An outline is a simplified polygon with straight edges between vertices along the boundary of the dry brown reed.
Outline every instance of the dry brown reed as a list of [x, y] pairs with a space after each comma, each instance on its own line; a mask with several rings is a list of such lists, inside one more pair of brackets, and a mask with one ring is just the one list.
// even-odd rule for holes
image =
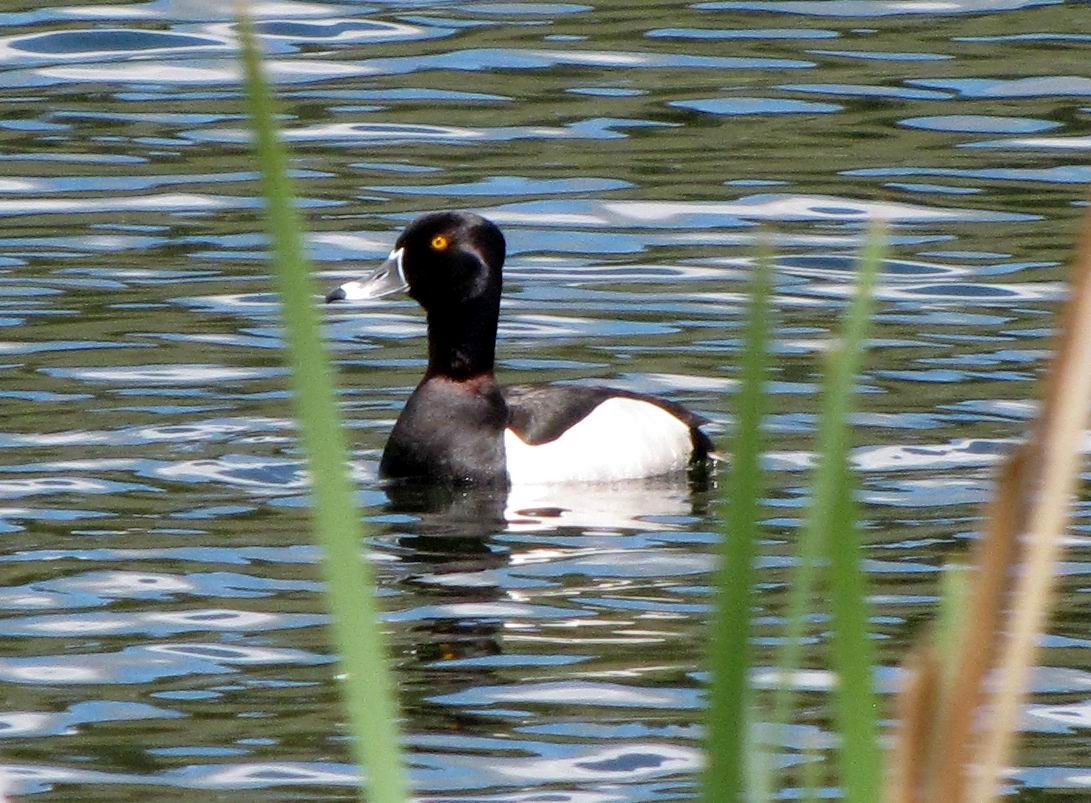
[[1091, 213], [1089, 209], [1072, 270], [1071, 293], [1060, 318], [1055, 351], [1046, 376], [1043, 404], [1029, 438], [1005, 463], [985, 515], [984, 534], [975, 547], [968, 608], [951, 643], [956, 646], [949, 655], [940, 655], [931, 638], [912, 652], [905, 664], [906, 679], [899, 700], [899, 722], [886, 789], [887, 803], [985, 803], [997, 799], [999, 780], [1012, 754], [1017, 721], [1037, 654], [1037, 645], [1051, 609], [1053, 582], [1082, 461], [1081, 445], [1091, 406]]

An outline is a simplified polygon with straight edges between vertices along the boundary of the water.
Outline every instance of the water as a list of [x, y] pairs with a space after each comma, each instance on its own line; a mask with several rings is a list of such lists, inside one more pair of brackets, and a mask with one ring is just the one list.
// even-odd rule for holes
[[[995, 465], [1025, 430], [1089, 177], [1088, 11], [1084, 5], [1012, 0], [917, 5], [887, 2], [600, 3], [270, 4], [260, 13], [318, 265], [330, 286], [376, 262], [415, 213], [454, 206], [479, 209], [506, 228], [510, 251], [499, 353], [503, 381], [593, 381], [662, 394], [704, 413], [721, 432], [734, 379], [740, 312], [755, 234], [769, 231], [779, 249], [772, 514], [761, 553], [760, 661], [769, 662], [803, 499], [821, 351], [850, 285], [862, 221], [877, 215], [892, 221], [893, 253], [880, 287], [881, 313], [856, 426], [877, 637], [883, 662], [891, 668], [933, 612], [940, 566], [965, 554]], [[0, 763], [13, 791], [32, 800], [347, 800], [353, 796], [293, 433], [237, 91], [231, 22], [197, 0], [81, 6], [10, 1], [0, 16], [0, 352], [2, 529]], [[422, 316], [409, 302], [330, 310], [329, 321], [398, 671], [417, 788], [432, 801], [662, 801], [688, 798], [700, 760], [701, 651], [717, 525], [711, 494], [666, 481], [580, 494], [533, 493], [507, 499], [508, 513], [472, 498], [443, 511], [427, 500], [388, 500], [374, 478], [386, 432], [423, 366]], [[1091, 716], [1088, 504], [1081, 502], [1076, 523], [1010, 789], [1023, 800], [1086, 800], [1091, 779], [1085, 747]], [[830, 749], [828, 674], [802, 674], [805, 708], [784, 739], [795, 764], [807, 749]]]

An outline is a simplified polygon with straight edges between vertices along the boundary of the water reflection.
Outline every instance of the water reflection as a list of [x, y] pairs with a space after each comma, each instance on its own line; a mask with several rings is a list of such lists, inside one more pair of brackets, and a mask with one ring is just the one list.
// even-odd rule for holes
[[568, 484], [516, 485], [508, 490], [491, 490], [468, 487], [462, 488], [411, 482], [391, 482], [384, 486], [388, 501], [384, 509], [384, 516], [412, 516], [413, 524], [410, 537], [427, 539], [440, 538], [479, 543], [500, 532], [570, 531], [574, 532], [617, 533], [670, 529], [675, 518], [687, 522], [706, 513], [708, 493], [714, 485], [714, 469], [699, 467], [686, 474], [602, 484]]
[[[419, 742], [418, 776], [425, 789], [452, 791], [469, 782], [478, 788], [529, 778], [554, 783], [573, 777], [641, 783], [693, 770], [698, 760], [696, 747], [676, 743], [694, 740], [695, 734], [677, 727], [666, 741], [663, 729], [622, 726], [629, 709], [687, 711], [698, 703], [692, 692], [642, 690], [603, 679], [580, 681], [588, 655], [580, 648], [572, 602], [562, 590], [565, 575], [585, 575], [587, 602], [611, 586], [626, 583], [624, 564], [611, 554], [634, 547], [634, 560], [646, 562], [652, 554], [622, 539], [636, 533], [680, 533], [708, 511], [710, 478], [705, 474], [600, 486], [517, 486], [509, 492], [397, 483], [386, 486], [388, 501], [378, 519], [393, 531], [397, 549], [403, 552], [403, 583], [412, 588], [418, 604], [396, 618], [411, 624], [413, 678], [407, 706], [415, 720], [432, 723], [433, 735]], [[580, 705], [582, 721], [548, 715], [536, 727], [524, 729], [516, 741], [495, 738], [496, 727], [528, 717], [530, 710], [564, 707]], [[565, 724], [575, 732], [614, 731], [614, 744], [563, 745], [550, 737], [550, 728]], [[573, 653], [531, 654], [523, 647], [529, 641], [555, 641], [554, 628], [569, 632]], [[487, 767], [455, 759], [443, 752], [451, 739], [490, 756]], [[558, 676], [568, 667], [572, 678], [512, 683], [512, 672]], [[595, 631], [594, 611], [585, 609], [578, 615]], [[602, 569], [603, 562], [614, 565], [614, 580]]]
[[[876, 638], [890, 664], [933, 613], [939, 567], [964, 553], [995, 463], [1025, 432], [1087, 171], [1086, 6], [1033, 0], [710, 2], [667, 4], [497, 2], [444, 4], [253, 2], [277, 89], [316, 266], [326, 285], [385, 254], [405, 222], [434, 207], [472, 206], [504, 225], [511, 249], [497, 359], [504, 383], [598, 382], [666, 396], [726, 425], [737, 368], [740, 324], [756, 231], [765, 231], [778, 249], [769, 521], [759, 552], [760, 602], [754, 648], [764, 663], [776, 645], [792, 547], [804, 508], [821, 355], [856, 271], [855, 253], [868, 219], [885, 218], [893, 246], [878, 289], [880, 315], [855, 427]], [[59, 5], [13, 0], [0, 13], [0, 163], [0, 393], [5, 409], [0, 431], [0, 630], [6, 637], [0, 664], [0, 772], [19, 795], [120, 801], [241, 793], [349, 798], [352, 783], [306, 511], [306, 480], [280, 361], [281, 339], [238, 94], [230, 5], [194, 0]], [[716, 489], [677, 481], [446, 497], [380, 486], [375, 473], [383, 441], [422, 368], [423, 315], [409, 302], [382, 311], [329, 316], [326, 334], [338, 363], [360, 499], [370, 521], [381, 600], [401, 677], [416, 786], [431, 800], [675, 801], [690, 796], [698, 764], [708, 579], [719, 545]], [[1025, 727], [1029, 738], [1011, 783], [1055, 799], [1084, 800], [1087, 778], [1074, 747], [1091, 722], [1086, 613], [1090, 506], [1080, 506], [1071, 548]], [[794, 765], [812, 748], [829, 760], [829, 677], [811, 660], [797, 680], [806, 709], [782, 741]], [[819, 618], [809, 646], [817, 653], [827, 637]]]

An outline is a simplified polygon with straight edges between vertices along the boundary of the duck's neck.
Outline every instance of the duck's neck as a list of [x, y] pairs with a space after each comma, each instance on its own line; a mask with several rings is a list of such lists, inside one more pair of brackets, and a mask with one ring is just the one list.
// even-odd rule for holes
[[493, 374], [499, 303], [499, 297], [493, 299], [485, 298], [463, 303], [455, 307], [428, 311], [428, 328], [429, 359], [426, 377], [440, 376], [460, 380], [484, 374]]

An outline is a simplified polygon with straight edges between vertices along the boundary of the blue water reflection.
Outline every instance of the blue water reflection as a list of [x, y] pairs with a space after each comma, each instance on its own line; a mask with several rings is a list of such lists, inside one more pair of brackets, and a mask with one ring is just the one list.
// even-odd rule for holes
[[[896, 661], [934, 612], [941, 566], [965, 556], [996, 465], [1025, 433], [1064, 281], [1068, 248], [1088, 183], [1086, 12], [1081, 5], [1032, 0], [712, 2], [661, 5], [507, 2], [255, 3], [317, 272], [330, 284], [384, 258], [404, 224], [425, 209], [473, 206], [503, 225], [510, 245], [497, 362], [504, 382], [603, 383], [664, 395], [703, 413], [718, 438], [729, 428], [746, 283], [759, 236], [777, 247], [768, 532], [760, 547], [755, 686], [768, 688], [811, 453], [821, 357], [851, 288], [862, 229], [883, 219], [893, 248], [881, 271], [877, 327], [854, 424], [882, 693], [897, 688]], [[26, 800], [209, 799], [230, 796], [353, 798], [353, 787], [306, 508], [306, 481], [280, 360], [281, 336], [240, 99], [229, 5], [190, 0], [63, 6], [15, 1], [0, 14], [0, 164], [0, 397], [1, 608], [0, 786]], [[414, 494], [378, 483], [377, 464], [388, 430], [424, 366], [424, 318], [410, 301], [329, 310], [326, 324], [353, 446], [353, 476], [369, 523], [385, 623], [399, 673], [414, 783], [430, 801], [672, 801], [692, 797], [700, 764], [704, 633], [721, 528], [716, 488], [682, 478], [601, 488], [519, 488], [500, 496]], [[1089, 779], [1079, 753], [1091, 716], [1086, 608], [1090, 507], [1081, 500], [1059, 584], [1062, 595], [1022, 719], [1026, 746], [1009, 775], [1012, 789], [1054, 800], [1084, 800]], [[800, 720], [777, 734], [794, 784], [801, 764], [834, 749], [828, 698], [834, 679], [813, 654], [792, 680], [807, 702]], [[828, 638], [820, 615], [807, 647], [817, 653]]]

